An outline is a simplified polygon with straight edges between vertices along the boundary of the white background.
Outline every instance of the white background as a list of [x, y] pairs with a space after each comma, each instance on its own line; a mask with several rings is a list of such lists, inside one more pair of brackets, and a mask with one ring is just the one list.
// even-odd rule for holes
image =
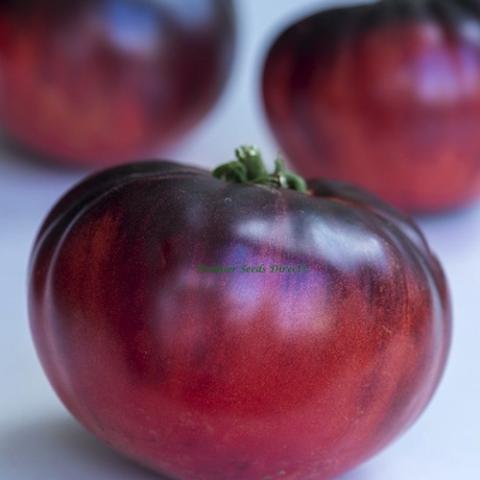
[[[29, 480], [152, 480], [158, 477], [130, 463], [101, 445], [70, 418], [50, 388], [38, 363], [30, 337], [26, 308], [26, 272], [29, 253], [34, 235], [46, 212], [64, 191], [85, 174], [43, 166], [4, 149], [0, 153], [0, 473], [0, 479]], [[454, 302], [455, 334], [449, 367], [436, 397], [419, 422], [396, 443], [370, 462], [346, 476], [342, 480], [444, 480], [480, 478], [480, 337], [479, 319], [480, 287], [480, 207], [474, 207], [429, 219], [419, 219], [434, 249], [442, 260], [450, 280]], [[233, 80], [217, 109], [186, 143], [169, 154], [172, 159], [211, 167], [230, 158], [234, 147], [248, 142], [263, 146], [266, 156], [274, 156], [276, 150], [259, 109], [257, 88], [258, 70], [267, 44], [275, 32], [289, 21], [322, 2], [307, 0], [239, 0], [242, 39]]]

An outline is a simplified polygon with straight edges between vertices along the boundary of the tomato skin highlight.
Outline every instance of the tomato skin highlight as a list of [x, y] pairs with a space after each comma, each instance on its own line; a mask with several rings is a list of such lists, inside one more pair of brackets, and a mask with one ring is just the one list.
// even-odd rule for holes
[[[447, 284], [440, 266], [417, 227], [407, 217], [359, 189], [334, 181], [310, 181], [308, 194], [262, 186], [227, 183], [202, 170], [169, 162], [143, 162], [108, 170], [87, 179], [63, 197], [48, 216], [37, 237], [31, 258], [29, 308], [33, 337], [45, 371], [64, 404], [84, 426], [115, 449], [161, 473], [183, 480], [327, 479], [349, 470], [378, 452], [412, 424], [430, 401], [445, 367], [451, 336], [450, 304]], [[268, 265], [302, 266], [296, 272], [269, 272]]]
[[478, 198], [480, 193], [480, 140], [476, 130], [480, 120], [480, 60], [476, 36], [480, 31], [480, 10], [471, 2], [447, 0], [384, 0], [373, 4], [325, 10], [293, 24], [274, 40], [265, 62], [262, 89], [267, 119], [278, 142], [297, 171], [305, 176], [334, 178], [354, 183], [371, 191], [403, 210], [418, 213], [431, 213], [464, 205]]
[[4, 0], [0, 6], [0, 125], [5, 134], [15, 143], [38, 155], [65, 165], [103, 167], [143, 158], [153, 152], [164, 151], [184, 138], [214, 106], [224, 88], [231, 71], [236, 39], [235, 13], [232, 0], [184, 0], [180, 2], [164, 0], [72, 0], [67, 3], [59, 0], [27, 0], [22, 2]]

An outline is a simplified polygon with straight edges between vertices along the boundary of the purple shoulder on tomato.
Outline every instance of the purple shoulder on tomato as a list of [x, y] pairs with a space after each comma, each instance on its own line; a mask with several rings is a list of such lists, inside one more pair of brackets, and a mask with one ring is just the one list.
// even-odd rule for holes
[[325, 177], [352, 182], [373, 192], [404, 210], [412, 212], [434, 212], [463, 205], [480, 197], [480, 141], [476, 131], [480, 118], [480, 103], [478, 37], [480, 33], [480, 9], [477, 2], [449, 0], [384, 0], [360, 6], [327, 9], [295, 23], [278, 36], [267, 55], [265, 63], [262, 88], [267, 118], [278, 141], [289, 160], [301, 174], [311, 177]]
[[88, 178], [61, 199], [49, 215], [38, 235], [32, 256], [29, 289], [30, 321], [36, 348], [51, 383], [68, 409], [86, 428], [119, 451], [164, 474], [183, 480], [210, 480], [294, 477], [299, 478], [331, 478], [361, 463], [389, 444], [418, 418], [438, 386], [447, 359], [451, 334], [451, 316], [447, 283], [440, 266], [417, 227], [409, 218], [362, 190], [339, 181], [321, 180], [304, 181], [277, 160], [273, 173], [266, 168], [257, 149], [244, 146], [236, 151], [237, 158], [211, 172], [170, 162], [143, 162], [111, 169]]

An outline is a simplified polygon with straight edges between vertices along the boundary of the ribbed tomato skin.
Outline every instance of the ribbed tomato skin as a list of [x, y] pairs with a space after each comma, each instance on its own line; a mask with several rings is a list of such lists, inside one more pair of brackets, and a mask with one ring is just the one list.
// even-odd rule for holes
[[[65, 196], [49, 214], [35, 242], [30, 269], [30, 322], [38, 353], [52, 385], [69, 410], [85, 427], [117, 450], [162, 473], [181, 480], [327, 479], [354, 467], [387, 445], [415, 421], [433, 395], [445, 366], [451, 337], [450, 297], [442, 269], [415, 225], [406, 217], [362, 191], [338, 182], [312, 181], [307, 194], [261, 186], [232, 184], [213, 178], [208, 172], [168, 162], [145, 162], [113, 169], [89, 178]], [[269, 273], [270, 264], [303, 266], [299, 273]], [[200, 273], [198, 266], [237, 266], [236, 272]], [[264, 265], [266, 272], [244, 273], [243, 267]]]
[[351, 182], [370, 190], [405, 211], [429, 213], [465, 205], [480, 196], [480, 138], [476, 130], [480, 120], [480, 60], [477, 37], [480, 33], [480, 8], [475, 2], [452, 0], [384, 0], [372, 4], [326, 10], [295, 23], [277, 37], [267, 55], [264, 68], [262, 89], [267, 118], [277, 140], [296, 169], [307, 177], [329, 177]]

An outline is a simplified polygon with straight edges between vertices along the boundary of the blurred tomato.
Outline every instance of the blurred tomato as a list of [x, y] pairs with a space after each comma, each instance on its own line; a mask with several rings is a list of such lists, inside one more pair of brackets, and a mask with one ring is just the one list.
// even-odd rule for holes
[[428, 212], [462, 205], [479, 196], [480, 190], [480, 64], [478, 3], [449, 0], [385, 0], [372, 4], [327, 10], [307, 18], [291, 26], [278, 38], [269, 53], [265, 68], [263, 88], [268, 119], [279, 142], [299, 172], [308, 176], [325, 176], [350, 181], [369, 189], [405, 210]]
[[232, 0], [70, 0], [31, 0], [19, 1], [3, 0], [0, 4], [0, 124], [10, 137], [32, 150], [65, 163], [96, 165], [106, 165], [138, 158], [158, 148], [162, 149], [183, 137], [210, 109], [220, 94], [231, 68], [235, 33]]

